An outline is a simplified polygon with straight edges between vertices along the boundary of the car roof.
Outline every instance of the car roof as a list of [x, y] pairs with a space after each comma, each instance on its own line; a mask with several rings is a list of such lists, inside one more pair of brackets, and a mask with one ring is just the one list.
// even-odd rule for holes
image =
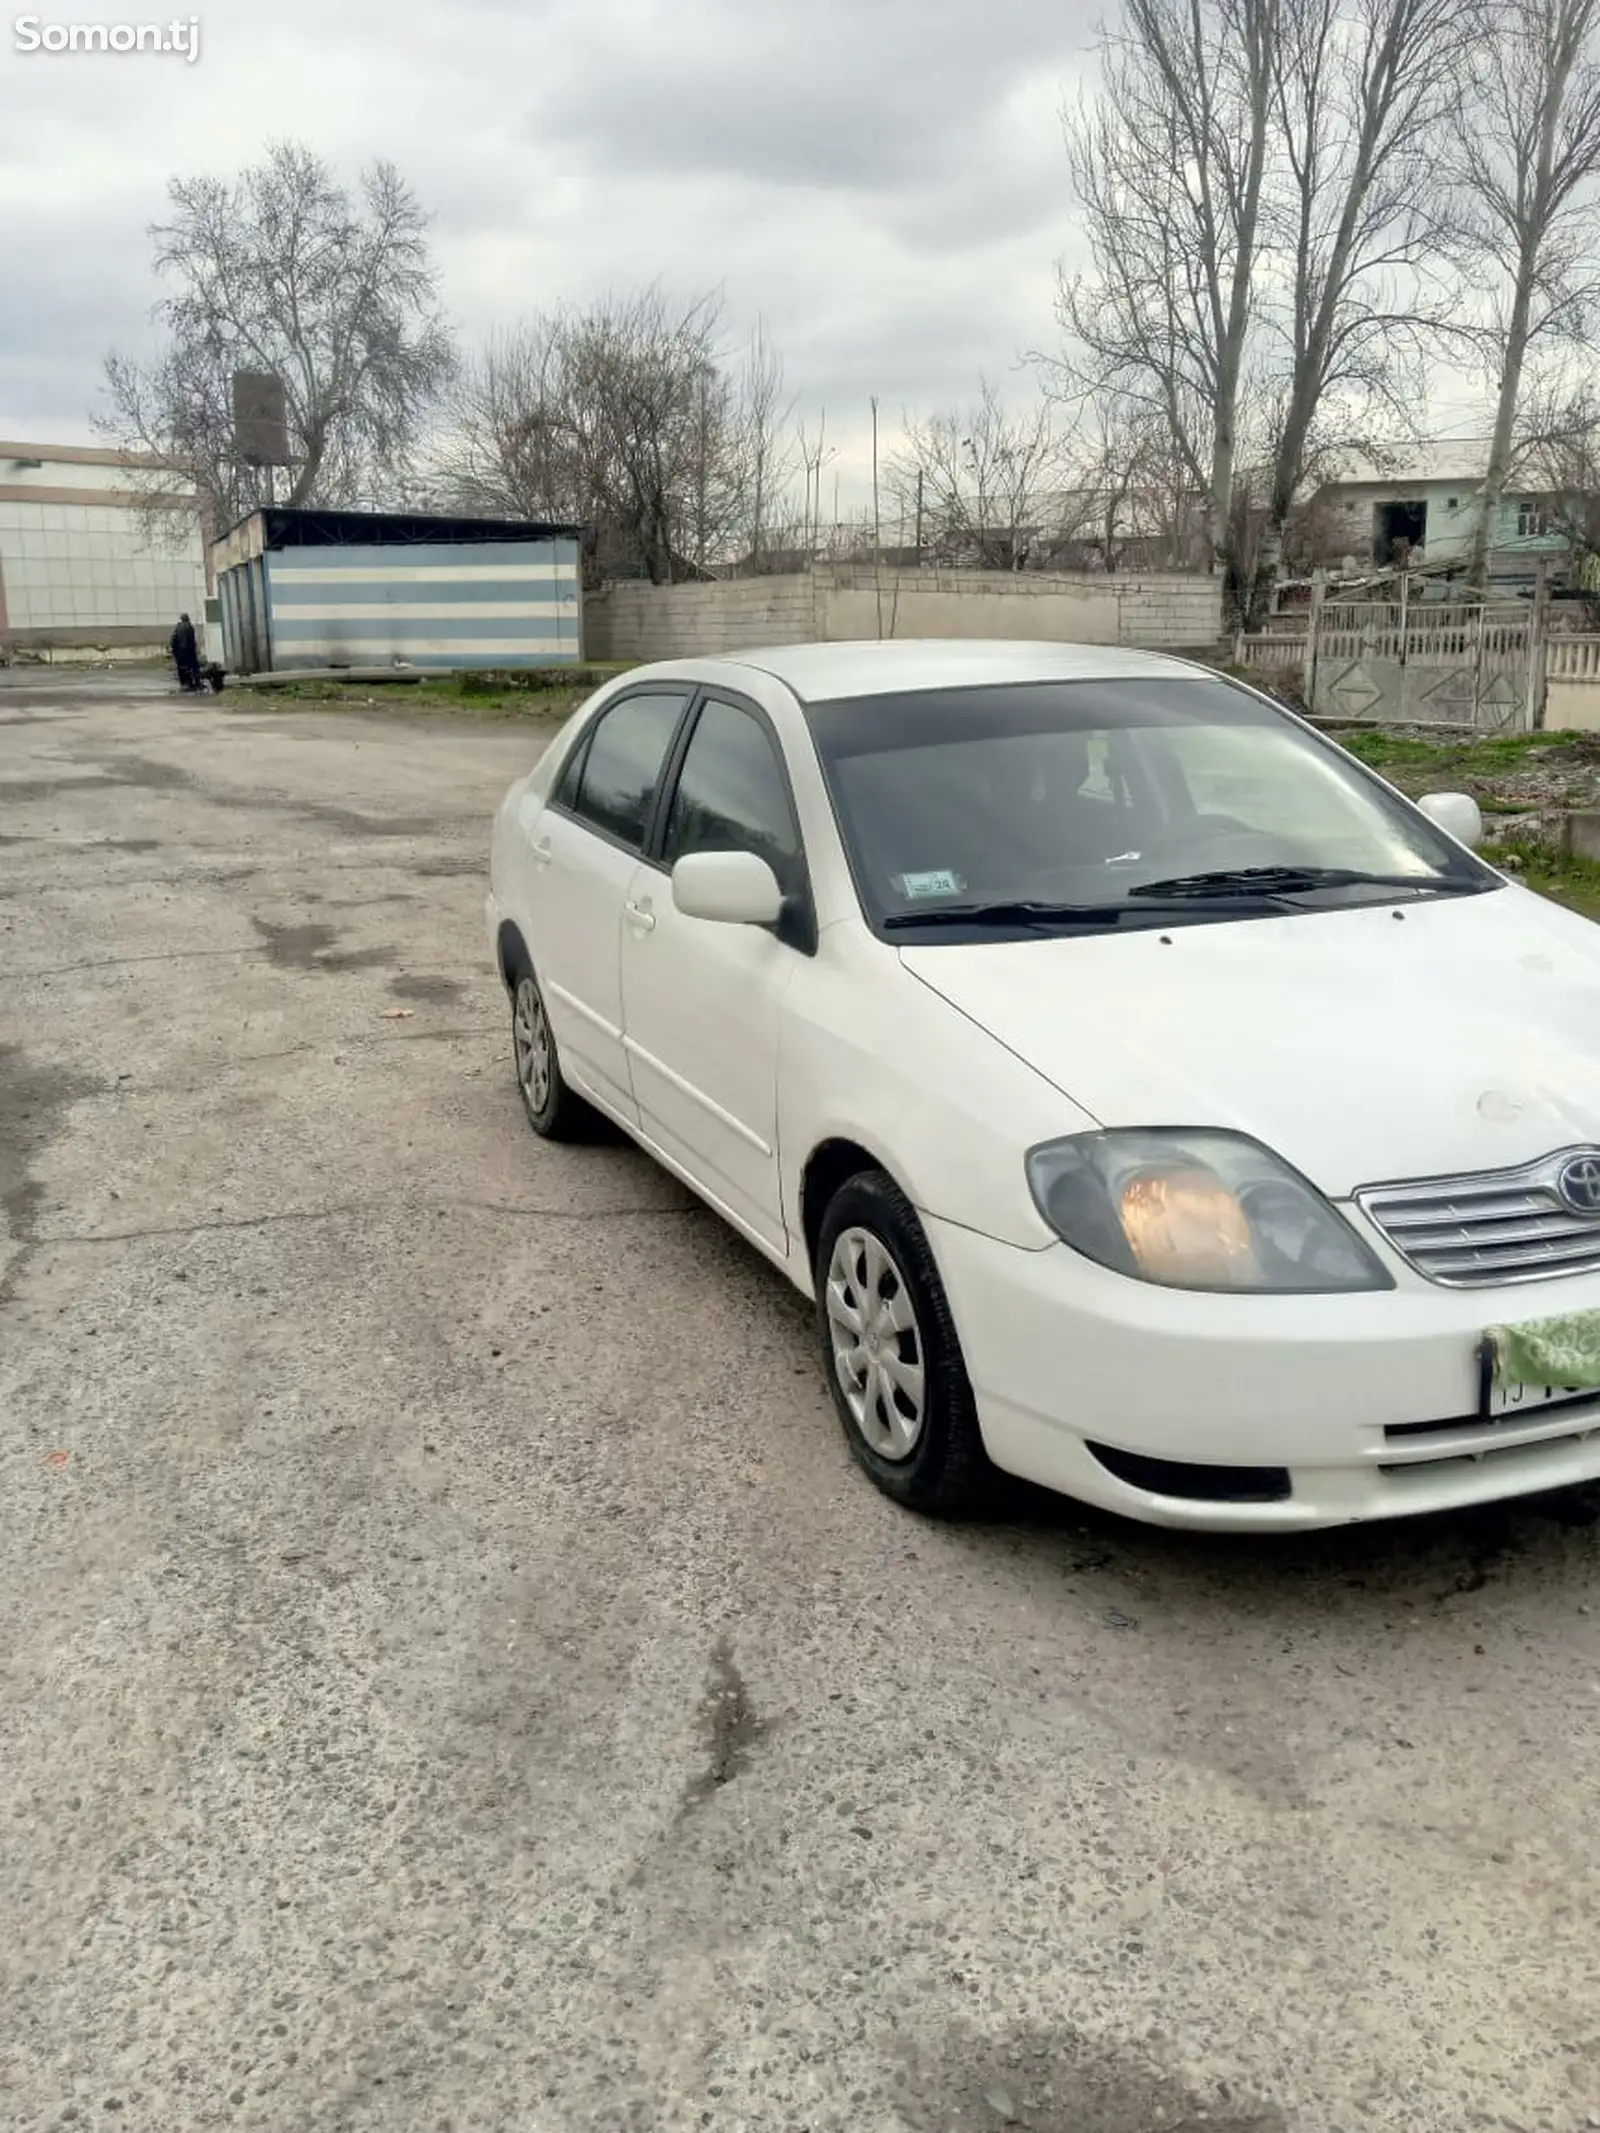
[[786, 684], [801, 700], [810, 702], [946, 688], [1038, 682], [1123, 679], [1203, 673], [1207, 670], [1160, 654], [1116, 646], [1004, 640], [897, 639], [784, 645], [726, 652], [702, 660], [676, 659], [654, 670], [712, 680], [718, 670], [732, 685], [736, 668], [755, 669]]

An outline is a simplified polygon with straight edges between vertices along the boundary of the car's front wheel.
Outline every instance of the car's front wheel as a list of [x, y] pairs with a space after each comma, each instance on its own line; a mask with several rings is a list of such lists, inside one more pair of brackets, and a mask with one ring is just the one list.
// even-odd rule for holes
[[886, 1175], [876, 1171], [859, 1174], [840, 1187], [824, 1214], [818, 1241], [815, 1283], [825, 1367], [848, 1443], [856, 1459], [884, 1492], [911, 1509], [945, 1516], [975, 1506], [992, 1471], [983, 1450], [974, 1401], [949, 1307], [925, 1233], [909, 1201]]
[[595, 1113], [567, 1085], [562, 1074], [558, 1052], [541, 991], [531, 971], [522, 970], [512, 989], [512, 1035], [516, 1076], [530, 1124], [545, 1139], [562, 1140], [587, 1138], [595, 1123]]

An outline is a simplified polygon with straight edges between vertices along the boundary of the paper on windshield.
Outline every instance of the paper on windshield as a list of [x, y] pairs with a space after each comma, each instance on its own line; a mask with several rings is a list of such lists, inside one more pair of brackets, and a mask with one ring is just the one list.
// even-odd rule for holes
[[963, 877], [952, 870], [938, 869], [904, 873], [896, 878], [902, 895], [909, 900], [958, 895], [962, 894], [966, 885]]

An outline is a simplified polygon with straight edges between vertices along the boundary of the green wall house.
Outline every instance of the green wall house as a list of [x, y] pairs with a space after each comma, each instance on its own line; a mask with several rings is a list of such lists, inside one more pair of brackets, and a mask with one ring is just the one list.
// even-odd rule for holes
[[[1358, 570], [1388, 567], [1403, 559], [1432, 567], [1468, 563], [1480, 504], [1479, 492], [1487, 456], [1487, 439], [1450, 439], [1414, 446], [1398, 446], [1380, 455], [1351, 461], [1347, 472], [1322, 480], [1306, 506], [1306, 528], [1317, 563], [1337, 569], [1348, 560]], [[1497, 507], [1490, 545], [1490, 575], [1503, 579], [1533, 578], [1540, 557], [1564, 557], [1569, 545], [1562, 531], [1563, 511], [1557, 499], [1514, 488]]]

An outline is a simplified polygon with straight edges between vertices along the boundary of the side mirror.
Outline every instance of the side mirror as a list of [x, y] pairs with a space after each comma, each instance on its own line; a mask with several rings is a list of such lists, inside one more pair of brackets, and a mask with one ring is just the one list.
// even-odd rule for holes
[[715, 922], [764, 926], [776, 923], [783, 909], [783, 895], [774, 872], [765, 860], [747, 851], [697, 852], [679, 859], [671, 871], [673, 903], [685, 915]]
[[1463, 793], [1446, 792], [1426, 795], [1418, 802], [1421, 811], [1434, 823], [1461, 844], [1474, 849], [1482, 842], [1483, 822], [1479, 806], [1471, 796]]

